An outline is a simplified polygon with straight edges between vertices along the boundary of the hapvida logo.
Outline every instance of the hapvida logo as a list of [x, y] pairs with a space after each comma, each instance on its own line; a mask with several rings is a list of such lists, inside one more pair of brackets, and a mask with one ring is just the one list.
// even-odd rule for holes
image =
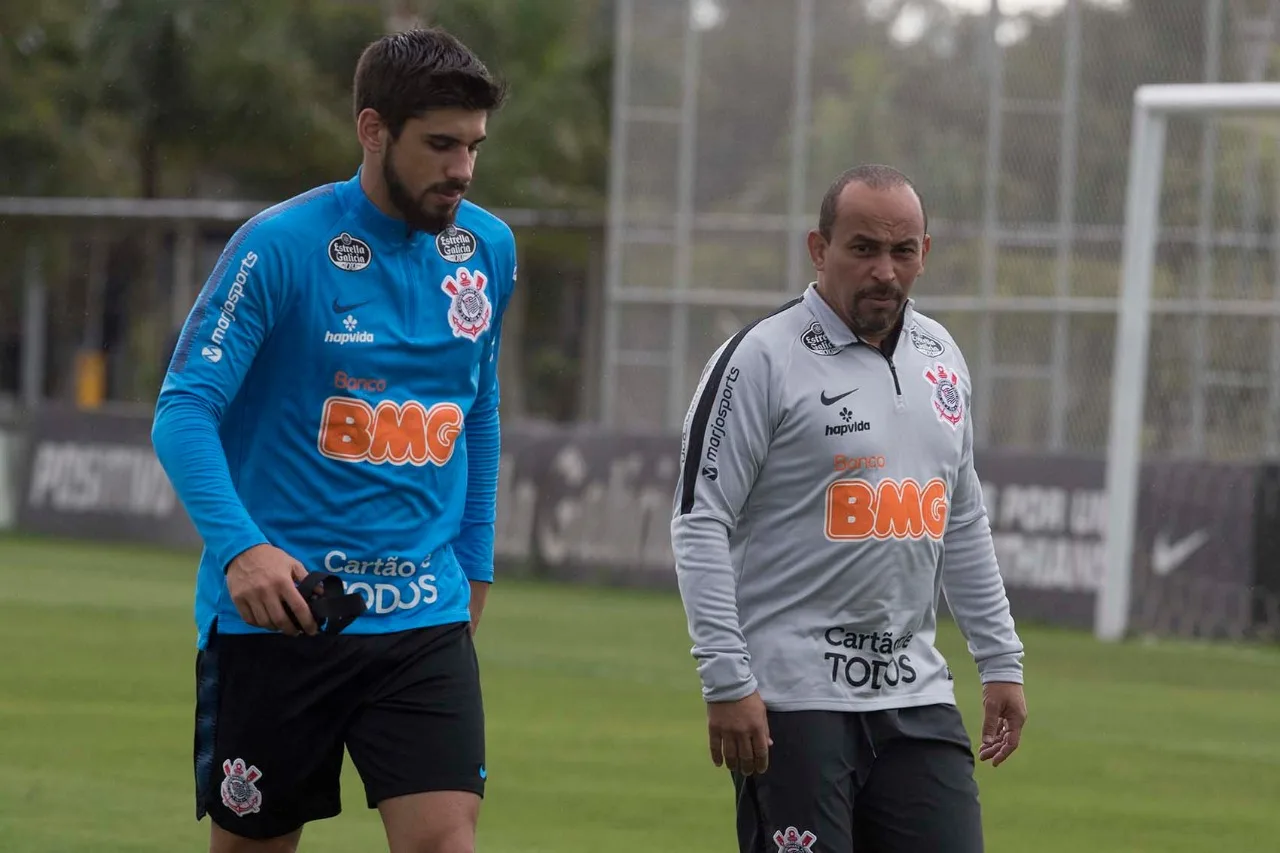
[[824, 429], [827, 437], [841, 437], [852, 433], [869, 431], [872, 427], [867, 420], [855, 420], [852, 411], [846, 407], [842, 407], [839, 413], [843, 423], [829, 425]]
[[374, 343], [375, 335], [369, 331], [358, 330], [359, 322], [353, 315], [349, 315], [341, 322], [345, 331], [341, 332], [326, 331], [324, 338], [325, 343], [335, 343], [341, 346], [350, 343]]
[[375, 339], [372, 333], [365, 331], [337, 333], [331, 331], [327, 331], [324, 338], [325, 343], [335, 343], [341, 345], [349, 343], [372, 343]]
[[828, 425], [825, 430], [826, 435], [832, 437], [838, 437], [857, 432], [869, 431], [872, 428], [869, 422], [863, 420], [845, 424], [833, 425]]

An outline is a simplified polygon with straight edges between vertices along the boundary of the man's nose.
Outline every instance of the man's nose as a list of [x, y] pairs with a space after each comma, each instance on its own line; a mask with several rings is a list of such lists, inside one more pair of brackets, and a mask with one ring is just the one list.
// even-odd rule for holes
[[474, 161], [470, 151], [463, 150], [450, 158], [446, 166], [445, 174], [447, 179], [466, 183], [470, 183], [473, 173]]
[[882, 254], [877, 256], [872, 266], [871, 273], [875, 280], [879, 283], [889, 283], [895, 280], [896, 274], [891, 258], [886, 255]]

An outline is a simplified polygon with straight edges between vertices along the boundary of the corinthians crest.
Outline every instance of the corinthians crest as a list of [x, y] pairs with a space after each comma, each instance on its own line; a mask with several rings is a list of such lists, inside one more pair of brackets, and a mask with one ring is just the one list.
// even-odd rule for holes
[[474, 342], [488, 327], [492, 312], [491, 304], [484, 290], [488, 280], [482, 271], [472, 272], [463, 267], [459, 267], [455, 275], [447, 276], [442, 283], [442, 290], [452, 298], [448, 315], [455, 337], [467, 337]]
[[960, 425], [964, 417], [964, 405], [963, 398], [959, 385], [959, 375], [950, 371], [940, 363], [924, 371], [924, 376], [934, 387], [932, 404], [939, 419], [948, 424], [954, 429]]
[[797, 831], [796, 827], [788, 827], [787, 829], [775, 832], [774, 839], [778, 847], [778, 853], [813, 853], [812, 846], [818, 838], [812, 832], [806, 831], [802, 833]]
[[254, 783], [263, 776], [257, 767], [251, 765], [247, 767], [241, 758], [223, 761], [224, 778], [220, 787], [222, 801], [224, 805], [238, 816], [259, 812], [262, 802], [262, 795]]

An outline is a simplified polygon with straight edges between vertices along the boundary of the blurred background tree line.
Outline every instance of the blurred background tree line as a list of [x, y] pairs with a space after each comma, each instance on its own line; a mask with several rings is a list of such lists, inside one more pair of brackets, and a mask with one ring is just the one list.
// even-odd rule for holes
[[[351, 84], [356, 58], [369, 42], [389, 29], [425, 22], [443, 25], [473, 47], [494, 71], [512, 82], [514, 98], [493, 120], [470, 199], [488, 207], [601, 211], [607, 170], [611, 31], [604, 0], [442, 0], [438, 2], [347, 2], [343, 0], [4, 0], [0, 16], [0, 195], [171, 198], [208, 197], [272, 202], [354, 173], [361, 156], [353, 131]], [[577, 345], [571, 330], [558, 328], [564, 301], [581, 299], [591, 247], [600, 237], [555, 228], [519, 233], [523, 281], [538, 281], [538, 292], [520, 305], [527, 317], [510, 358], [543, 375], [529, 385], [546, 393], [529, 404], [549, 417], [567, 416], [563, 375], [572, 380], [572, 365], [560, 353]], [[153, 397], [173, 332], [163, 294], [138, 283], [158, 261], [139, 232], [115, 228], [110, 235], [105, 330], [94, 336], [120, 356], [112, 359], [112, 397], [147, 401]], [[83, 336], [85, 292], [78, 251], [45, 253], [50, 296], [49, 394], [67, 396], [73, 353]], [[7, 257], [22, 259], [21, 243], [35, 238], [28, 223], [12, 218], [0, 230]], [[3, 308], [16, 318], [21, 264], [17, 263]], [[202, 234], [217, 249], [235, 227]]]
[[[492, 119], [470, 198], [489, 207], [585, 212], [603, 220], [607, 202], [614, 3], [606, 0], [5, 0], [0, 5], [0, 195], [245, 199], [270, 202], [352, 174], [360, 159], [353, 133], [350, 86], [356, 57], [381, 32], [414, 23], [441, 24], [466, 42], [513, 87], [510, 103]], [[981, 220], [986, 132], [988, 22], [936, 0], [819, 0], [841, 8], [840, 24], [816, 32], [808, 204], [813, 209], [831, 176], [853, 162], [875, 160], [907, 166], [931, 201], [930, 217], [957, 224]], [[1134, 0], [1126, 5], [1084, 6], [1077, 221], [1115, 226], [1122, 222], [1132, 87], [1142, 82], [1191, 82], [1201, 79], [1204, 29], [1201, 0]], [[604, 225], [586, 229], [520, 228], [522, 298], [506, 352], [519, 387], [506, 386], [516, 414], [562, 420], [583, 418], [590, 397], [604, 246]], [[708, 72], [699, 80], [700, 148], [750, 145], [716, 130], [757, 124], [768, 143], [700, 175], [694, 198], [699, 212], [786, 212], [788, 86], [752, 84], [790, 68], [767, 61], [767, 44], [791, 42], [790, 3], [779, 1], [764, 20], [728, 14], [723, 29], [703, 42]], [[147, 402], [154, 396], [171, 332], [162, 268], [140, 231], [115, 228], [106, 244], [108, 281], [102, 321], [85, 317], [84, 245], [77, 234], [46, 260], [50, 295], [49, 395], [67, 394], [70, 352], [85, 338], [84, 325], [101, 323], [88, 338], [112, 353], [112, 397]], [[1036, 224], [1055, 219], [1058, 126], [1008, 135], [999, 184], [1002, 218]], [[1061, 78], [1062, 14], [1027, 19], [1003, 55], [1007, 97], [1056, 97]], [[1197, 198], [1199, 134], [1172, 135], [1167, 174], [1185, 181], [1166, 186], [1165, 207], [1174, 224], [1192, 224]], [[974, 241], [940, 244], [932, 291], [972, 293], [979, 255]], [[0, 346], [13, 350], [21, 263], [0, 273]], [[31, 223], [0, 219], [0, 253], [16, 261], [36, 234]], [[1087, 282], [1102, 279], [1096, 295], [1114, 293], [1118, 256], [1113, 246], [1095, 268], [1077, 260], [1075, 274]], [[1049, 280], [1043, 252], [1004, 258], [1021, 280]], [[1222, 79], [1242, 79], [1243, 53], [1224, 52]], [[1230, 211], [1238, 202], [1239, 185], [1220, 181], [1217, 209]], [[905, 15], [916, 22], [917, 38], [898, 38]], [[217, 250], [233, 228], [202, 234]], [[695, 266], [714, 275], [721, 259], [705, 256]], [[679, 45], [672, 46], [673, 65], [653, 72], [679, 75]], [[643, 0], [670, 3], [672, 14], [685, 15], [685, 0]]]

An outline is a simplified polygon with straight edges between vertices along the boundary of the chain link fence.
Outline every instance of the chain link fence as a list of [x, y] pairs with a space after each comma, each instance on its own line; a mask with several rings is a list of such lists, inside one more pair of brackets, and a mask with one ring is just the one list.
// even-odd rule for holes
[[[919, 306], [951, 328], [974, 370], [977, 437], [983, 447], [1094, 453], [1105, 450], [1133, 90], [1141, 83], [1274, 80], [1280, 1], [1264, 0], [831, 0], [618, 0], [616, 30], [615, 122], [601, 393], [603, 420], [618, 427], [677, 428], [705, 359], [732, 332], [798, 293], [813, 276], [803, 242], [829, 180], [851, 164], [873, 161], [895, 164], [914, 178], [927, 201], [934, 250], [915, 291]], [[1171, 123], [1163, 205], [1148, 411], [1150, 452], [1236, 458], [1273, 453], [1280, 438], [1280, 270], [1276, 252], [1277, 139], [1269, 122], [1244, 127], [1188, 118]]]

